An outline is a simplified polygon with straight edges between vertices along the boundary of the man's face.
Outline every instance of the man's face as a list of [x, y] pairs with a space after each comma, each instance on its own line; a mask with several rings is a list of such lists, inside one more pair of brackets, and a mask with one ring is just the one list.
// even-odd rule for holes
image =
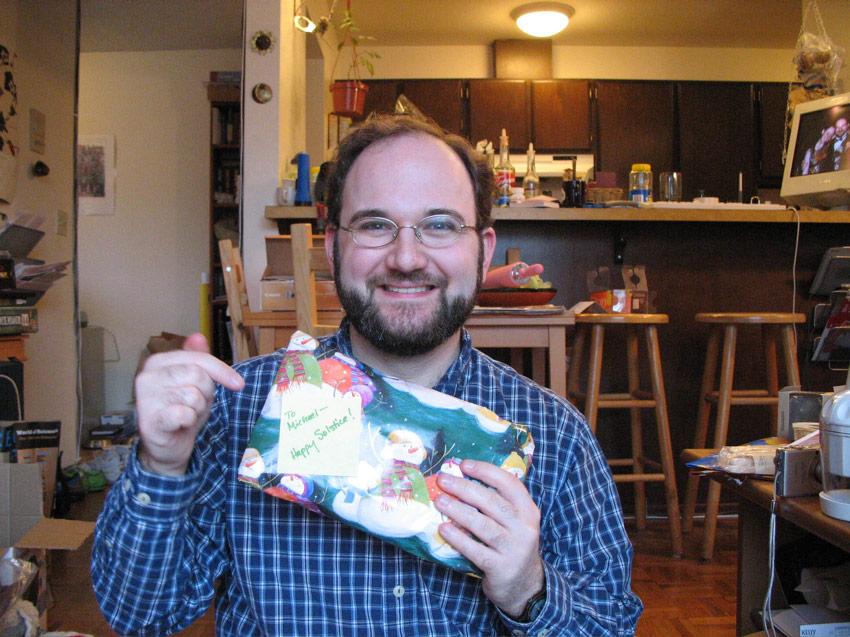
[[835, 127], [835, 134], [837, 137], [841, 137], [847, 132], [848, 128], [848, 122], [845, 118], [841, 118], [836, 122]]
[[[380, 248], [368, 248], [357, 245], [348, 231], [328, 229], [326, 249], [333, 265], [339, 297], [353, 328], [378, 349], [392, 355], [412, 356], [428, 352], [444, 342], [459, 330], [471, 310], [484, 273], [489, 266], [495, 245], [495, 232], [488, 228], [479, 235], [473, 228], [466, 229], [455, 243], [444, 247], [429, 247], [418, 241], [412, 228], [402, 228], [395, 242]], [[428, 135], [409, 134], [376, 143], [365, 150], [352, 165], [343, 190], [340, 227], [348, 227], [363, 216], [389, 219], [399, 226], [415, 225], [429, 215], [446, 214], [455, 217], [463, 224], [474, 226], [476, 218], [472, 182], [462, 162], [446, 144]]]

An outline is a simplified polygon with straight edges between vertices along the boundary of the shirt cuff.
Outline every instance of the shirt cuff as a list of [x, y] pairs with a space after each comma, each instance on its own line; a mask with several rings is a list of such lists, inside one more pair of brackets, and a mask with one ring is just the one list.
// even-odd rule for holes
[[142, 465], [137, 456], [138, 443], [129, 455], [125, 471], [112, 488], [119, 491], [123, 509], [138, 522], [152, 524], [167, 524], [181, 518], [194, 501], [200, 482], [200, 478], [196, 469], [196, 463], [192, 462], [183, 476], [165, 476], [148, 471]]
[[559, 628], [569, 625], [571, 606], [568, 583], [556, 570], [544, 561], [544, 569], [546, 592], [546, 601], [538, 616], [530, 623], [522, 624], [517, 622], [499, 609], [502, 620], [510, 635], [516, 637], [540, 637], [557, 635]]

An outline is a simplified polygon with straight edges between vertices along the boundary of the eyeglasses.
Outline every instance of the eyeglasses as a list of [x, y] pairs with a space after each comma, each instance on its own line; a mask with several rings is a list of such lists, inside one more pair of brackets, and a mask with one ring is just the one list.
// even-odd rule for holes
[[440, 214], [426, 217], [415, 225], [406, 225], [400, 226], [389, 219], [381, 217], [366, 217], [358, 219], [350, 227], [339, 226], [340, 229], [351, 233], [353, 241], [359, 246], [369, 248], [378, 248], [386, 246], [396, 240], [402, 228], [411, 228], [420, 242], [429, 247], [445, 247], [456, 242], [467, 228], [474, 228], [475, 226], [464, 224], [453, 216]]

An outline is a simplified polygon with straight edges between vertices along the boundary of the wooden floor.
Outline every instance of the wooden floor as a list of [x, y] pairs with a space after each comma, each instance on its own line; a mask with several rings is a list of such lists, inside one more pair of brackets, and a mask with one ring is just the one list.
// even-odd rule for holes
[[[637, 628], [638, 637], [665, 637], [672, 636], [727, 637], [735, 634], [736, 563], [737, 522], [735, 518], [720, 518], [716, 538], [715, 558], [710, 562], [701, 562], [698, 557], [702, 526], [698, 521], [693, 533], [685, 536], [685, 557], [678, 559], [669, 556], [670, 545], [666, 519], [650, 519], [646, 531], [635, 532], [631, 521], [626, 520], [635, 549], [632, 584], [634, 590], [646, 606]], [[100, 637], [114, 636], [99, 612], [92, 589], [89, 567], [91, 536], [80, 549], [74, 552], [52, 551], [50, 557], [50, 581], [55, 603], [48, 613], [48, 628], [57, 631], [76, 631]], [[102, 494], [90, 494], [84, 502], [75, 505], [71, 516], [81, 519], [94, 520], [102, 501]], [[186, 637], [206, 637], [215, 635], [213, 615], [211, 611], [189, 628], [176, 634]]]

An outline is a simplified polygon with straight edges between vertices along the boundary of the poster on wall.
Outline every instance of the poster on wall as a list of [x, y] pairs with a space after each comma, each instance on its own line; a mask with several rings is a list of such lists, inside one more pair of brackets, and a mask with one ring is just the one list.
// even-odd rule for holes
[[15, 55], [6, 47], [0, 44], [0, 202], [11, 203], [15, 193], [17, 166], [17, 158], [19, 154], [17, 139], [17, 93], [14, 79], [13, 66]]
[[85, 215], [114, 215], [114, 139], [113, 135], [87, 135], [78, 137], [77, 154], [77, 197], [79, 213]]

